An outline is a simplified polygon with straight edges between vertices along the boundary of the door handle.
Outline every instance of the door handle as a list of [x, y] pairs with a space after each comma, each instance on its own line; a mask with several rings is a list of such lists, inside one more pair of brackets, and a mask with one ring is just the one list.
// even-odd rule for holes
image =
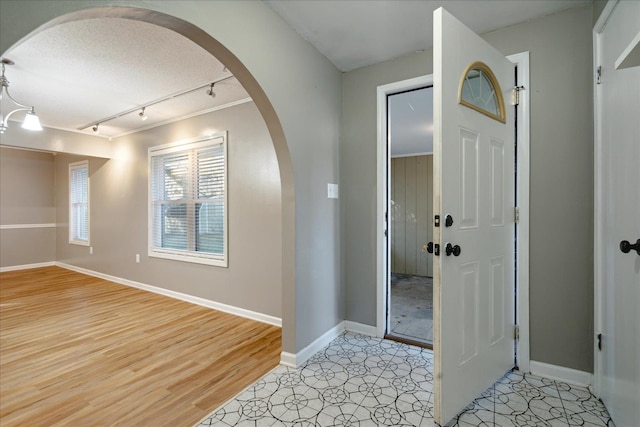
[[433, 242], [428, 242], [426, 246], [428, 254], [429, 253], [433, 253]]
[[640, 239], [638, 239], [635, 244], [631, 244], [629, 241], [625, 240], [621, 241], [619, 247], [620, 245], [620, 249], [624, 254], [628, 253], [632, 250], [635, 250], [638, 255], [640, 255]]
[[461, 251], [461, 249], [459, 245], [452, 245], [451, 243], [447, 243], [445, 247], [445, 251], [447, 256], [453, 255], [457, 257], [458, 256], [460, 255]]

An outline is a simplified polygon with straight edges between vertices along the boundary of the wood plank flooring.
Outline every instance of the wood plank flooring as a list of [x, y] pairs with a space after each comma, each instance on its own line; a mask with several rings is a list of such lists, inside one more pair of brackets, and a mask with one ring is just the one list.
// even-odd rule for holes
[[191, 426], [279, 364], [281, 346], [281, 329], [275, 327], [56, 267], [0, 273], [0, 423], [3, 427], [18, 426], [102, 426], [111, 425], [134, 426]]

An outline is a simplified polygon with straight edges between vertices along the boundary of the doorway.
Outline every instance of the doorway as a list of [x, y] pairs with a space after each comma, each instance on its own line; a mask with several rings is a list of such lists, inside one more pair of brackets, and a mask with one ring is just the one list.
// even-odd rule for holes
[[[529, 52], [523, 52], [506, 57], [516, 64], [515, 77], [517, 85], [522, 87], [518, 95], [519, 101], [516, 108], [517, 116], [517, 156], [516, 201], [518, 212], [516, 255], [516, 277], [517, 289], [515, 290], [516, 320], [519, 338], [516, 342], [516, 364], [521, 372], [530, 373], [529, 318], [529, 231], [530, 117], [529, 96], [530, 90], [529, 63]], [[388, 225], [387, 207], [388, 199], [387, 177], [390, 172], [390, 148], [388, 142], [387, 95], [409, 91], [433, 85], [433, 75], [426, 75], [379, 86], [377, 90], [377, 112], [378, 116], [377, 147], [376, 258], [377, 295], [376, 314], [376, 335], [381, 338], [386, 336], [389, 325], [387, 313], [390, 303], [387, 285], [391, 272], [391, 264], [388, 256], [390, 252], [390, 243], [385, 233]]]
[[389, 153], [387, 183], [388, 192], [387, 211], [389, 215], [389, 251], [388, 255], [390, 267], [386, 287], [390, 303], [388, 307], [386, 336], [391, 339], [431, 348], [433, 339], [433, 257], [429, 250], [433, 235], [433, 86], [426, 86], [387, 95], [387, 113]]

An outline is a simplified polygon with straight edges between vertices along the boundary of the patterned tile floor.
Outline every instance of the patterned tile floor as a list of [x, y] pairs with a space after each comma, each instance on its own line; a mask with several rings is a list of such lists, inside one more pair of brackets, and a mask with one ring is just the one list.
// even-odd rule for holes
[[[431, 351], [395, 342], [349, 333], [345, 333], [315, 355], [300, 370], [280, 366], [202, 421], [198, 426], [315, 426], [434, 426], [432, 414], [433, 355]], [[605, 408], [587, 389], [512, 371], [481, 395], [447, 425], [453, 427], [484, 426], [522, 426], [527, 427], [562, 426], [604, 427], [613, 425]]]

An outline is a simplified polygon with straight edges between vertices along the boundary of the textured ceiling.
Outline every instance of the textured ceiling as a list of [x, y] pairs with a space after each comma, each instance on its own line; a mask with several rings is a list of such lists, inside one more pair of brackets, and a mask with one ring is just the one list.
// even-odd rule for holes
[[[11, 92], [19, 102], [34, 106], [44, 126], [75, 131], [80, 128], [126, 111], [139, 108], [168, 95], [204, 85], [230, 75], [219, 61], [191, 41], [171, 31], [151, 24], [117, 18], [102, 18], [66, 23], [43, 31], [2, 54], [17, 64], [7, 67], [6, 75], [11, 84]], [[284, 20], [343, 71], [354, 69], [432, 47], [432, 11], [442, 5], [477, 32], [482, 33], [569, 8], [588, 4], [591, 0], [462, 0], [458, 1], [352, 0], [316, 0], [294, 1], [267, 0], [266, 4], [282, 16]], [[205, 95], [207, 87], [146, 108], [148, 120], [140, 121], [136, 111], [100, 125], [101, 136], [116, 137], [248, 99], [248, 94], [233, 77], [215, 85], [216, 98]], [[428, 123], [422, 121], [421, 129], [429, 129]], [[11, 118], [20, 120], [23, 116], [17, 114]], [[91, 133], [90, 127], [81, 132]]]
[[[128, 110], [144, 106], [152, 101], [226, 77], [231, 75], [218, 60], [194, 43], [177, 33], [151, 24], [117, 18], [101, 18], [67, 23], [53, 27], [34, 36], [7, 52], [4, 56], [14, 61], [15, 65], [7, 66], [6, 73], [13, 96], [20, 102], [35, 106], [43, 126], [77, 131], [81, 127]], [[214, 85], [215, 98], [206, 95], [208, 87], [146, 108], [148, 119], [143, 122], [138, 117], [138, 111], [100, 125], [100, 135], [114, 137], [210, 109], [249, 97], [234, 77]], [[89, 127], [83, 132], [92, 133]]]
[[589, 4], [590, 0], [460, 0], [453, 1], [409, 0], [309, 0], [300, 1], [279, 0], [265, 0], [267, 4], [304, 38], [312, 44], [338, 68], [343, 71], [349, 71], [417, 51], [429, 49], [433, 44], [432, 12], [442, 6], [477, 33], [481, 34], [538, 17], [558, 12], [573, 7]]

